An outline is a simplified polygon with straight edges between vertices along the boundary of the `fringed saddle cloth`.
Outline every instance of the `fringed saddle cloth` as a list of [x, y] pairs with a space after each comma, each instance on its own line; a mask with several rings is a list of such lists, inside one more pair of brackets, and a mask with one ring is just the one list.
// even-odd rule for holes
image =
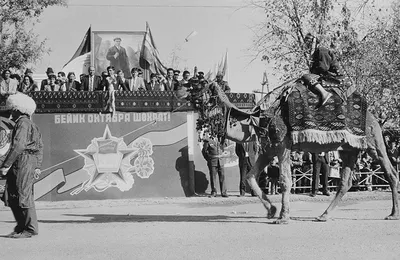
[[346, 143], [355, 148], [366, 149], [366, 135], [365, 131], [366, 125], [366, 115], [367, 107], [366, 100], [362, 98], [360, 94], [354, 93], [344, 101], [332, 88], [325, 87], [326, 90], [330, 91], [333, 95], [324, 106], [317, 109], [314, 108], [319, 104], [319, 97], [310, 91], [309, 91], [303, 84], [296, 84], [288, 98], [288, 122], [292, 140], [294, 145], [301, 143], [317, 143], [321, 144]]

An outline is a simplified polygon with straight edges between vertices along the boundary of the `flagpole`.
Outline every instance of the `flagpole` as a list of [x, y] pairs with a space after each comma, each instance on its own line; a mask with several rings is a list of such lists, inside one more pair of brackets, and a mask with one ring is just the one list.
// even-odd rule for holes
[[225, 61], [226, 65], [226, 76], [227, 74], [226, 80], [229, 84], [230, 81], [229, 80], [229, 73], [228, 58], [228, 49], [226, 49]]
[[[90, 66], [93, 66], [94, 68], [94, 34], [92, 29], [92, 25], [90, 23], [90, 43], [91, 49], [90, 56], [91, 54], [90, 59]], [[98, 72], [96, 73], [100, 73], [102, 72]]]
[[267, 93], [269, 93], [269, 88], [268, 79], [266, 71], [264, 71], [263, 78], [263, 80], [261, 84], [262, 85], [261, 98], [261, 100], [264, 96], [264, 88], [266, 84], [267, 86]]

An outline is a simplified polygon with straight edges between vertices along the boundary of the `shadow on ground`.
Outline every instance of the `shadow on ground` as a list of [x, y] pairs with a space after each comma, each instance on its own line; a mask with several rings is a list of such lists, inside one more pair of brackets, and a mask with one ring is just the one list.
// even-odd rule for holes
[[[184, 222], [188, 223], [192, 222], [205, 223], [203, 222], [220, 223], [246, 223], [269, 224], [273, 224], [275, 219], [268, 219], [263, 216], [254, 216], [236, 215], [232, 216], [222, 215], [124, 215], [102, 214], [65, 214], [66, 217], [79, 218], [79, 219], [39, 220], [40, 223], [46, 223], [50, 224], [65, 223], [108, 223], [128, 222], [139, 223], [164, 222]], [[304, 216], [294, 216], [289, 219], [294, 222], [315, 222], [316, 217]], [[356, 220], [361, 221], [373, 221], [382, 220], [384, 219], [370, 218], [351, 218], [353, 217], [345, 218], [344, 217], [338, 218], [333, 217], [330, 221]], [[82, 218], [89, 218], [87, 219], [81, 219]]]
[[257, 223], [265, 223], [265, 221], [269, 221], [266, 217], [254, 216], [242, 216], [210, 215], [124, 215], [102, 214], [65, 214], [64, 216], [70, 217], [83, 218], [91, 218], [86, 220], [82, 219], [53, 220], [39, 220], [40, 223], [102, 223], [125, 222], [134, 222], [138, 223], [147, 222], [237, 222], [244, 223], [242, 222]]

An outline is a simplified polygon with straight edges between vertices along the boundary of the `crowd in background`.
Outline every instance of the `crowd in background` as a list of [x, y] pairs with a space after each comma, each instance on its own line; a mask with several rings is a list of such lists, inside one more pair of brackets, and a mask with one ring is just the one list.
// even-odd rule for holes
[[[33, 80], [33, 73], [31, 69], [26, 69], [23, 75], [13, 73], [9, 70], [5, 70], [1, 73], [0, 84], [0, 95], [13, 94], [18, 91], [24, 93], [35, 91], [108, 91], [111, 89], [117, 91], [183, 91], [188, 88], [193, 77], [199, 82], [203, 84], [209, 83], [204, 77], [204, 72], [198, 71], [192, 76], [190, 72], [186, 70], [182, 73], [178, 70], [172, 68], [168, 68], [165, 76], [160, 74], [152, 73], [147, 81], [143, 78], [143, 71], [139, 68], [132, 68], [129, 75], [124, 75], [123, 70], [116, 70], [111, 66], [107, 67], [107, 71], [101, 72], [100, 76], [96, 74], [95, 67], [88, 67], [88, 74], [75, 75], [73, 71], [66, 74], [62, 71], [55, 73], [53, 69], [49, 67], [46, 71], [47, 78], [38, 83]], [[214, 81], [226, 92], [230, 92], [230, 88], [227, 82], [223, 80], [223, 75], [219, 73]]]
[[[292, 193], [309, 193], [313, 197], [319, 194], [330, 196], [330, 191], [334, 191], [339, 184], [340, 174], [340, 170], [342, 166], [342, 162], [337, 151], [333, 151], [326, 153], [313, 154], [301, 151], [292, 151], [290, 155], [291, 162], [292, 182]], [[356, 164], [354, 173], [352, 175], [352, 190], [357, 191], [380, 189], [389, 185], [384, 179], [383, 173], [380, 169], [381, 167], [377, 161], [373, 160], [367, 152], [361, 152], [358, 157]], [[279, 167], [278, 158], [275, 156], [265, 169], [261, 172], [258, 180], [260, 188], [267, 194], [277, 194], [279, 187]], [[398, 171], [400, 164], [399, 150], [400, 146], [400, 142], [393, 139], [385, 135], [385, 142], [389, 159], [393, 166]], [[372, 172], [377, 177], [373, 178]]]

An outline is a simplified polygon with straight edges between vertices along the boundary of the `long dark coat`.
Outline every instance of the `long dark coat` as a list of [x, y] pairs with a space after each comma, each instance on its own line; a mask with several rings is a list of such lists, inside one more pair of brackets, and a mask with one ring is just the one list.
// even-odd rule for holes
[[15, 122], [15, 126], [12, 133], [12, 140], [10, 149], [3, 163], [2, 167], [6, 168], [11, 167], [7, 174], [7, 178], [5, 190], [2, 200], [3, 200], [6, 206], [19, 206], [23, 208], [29, 208], [34, 206], [33, 186], [34, 182], [34, 171], [41, 168], [43, 156], [43, 144], [41, 135], [38, 127], [26, 115], [23, 115]]
[[[110, 66], [114, 66], [116, 73], [118, 70], [122, 70], [125, 76], [126, 77], [130, 77], [130, 70], [129, 61], [125, 48], [121, 47], [119, 49], [115, 46], [112, 46], [108, 51], [106, 55], [106, 59], [110, 61]], [[118, 57], [114, 58], [115, 53], [119, 53]]]

